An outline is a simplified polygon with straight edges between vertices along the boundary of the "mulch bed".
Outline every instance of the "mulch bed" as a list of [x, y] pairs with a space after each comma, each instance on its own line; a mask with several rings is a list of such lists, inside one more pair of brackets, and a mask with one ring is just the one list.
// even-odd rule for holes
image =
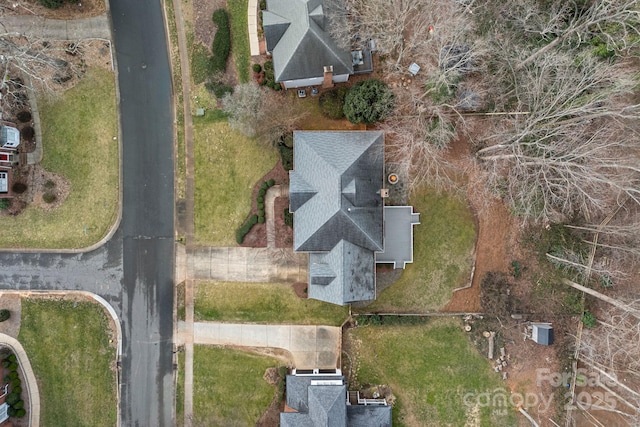
[[[291, 228], [285, 225], [282, 210], [284, 206], [288, 206], [288, 198], [280, 198], [276, 199], [274, 208], [276, 217], [275, 221], [276, 235], [276, 247], [291, 247], [293, 240], [293, 232]], [[256, 200], [262, 183], [270, 179], [274, 180], [276, 185], [288, 185], [289, 181], [289, 174], [282, 166], [281, 158], [274, 168], [255, 183], [252, 193], [252, 198], [251, 209], [248, 216], [254, 215], [258, 214], [257, 202]], [[266, 228], [266, 223], [264, 224], [258, 224], [254, 225], [240, 246], [247, 247], [267, 247]], [[280, 199], [284, 199], [287, 203], [283, 205]]]
[[304, 282], [297, 282], [292, 285], [292, 287], [297, 297], [305, 299], [308, 298], [308, 283]]

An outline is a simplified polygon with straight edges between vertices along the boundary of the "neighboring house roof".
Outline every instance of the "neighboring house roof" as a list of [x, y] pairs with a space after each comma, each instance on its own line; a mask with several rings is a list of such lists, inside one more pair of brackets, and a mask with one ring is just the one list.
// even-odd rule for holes
[[392, 427], [392, 406], [362, 405], [349, 405], [347, 408], [347, 427]]
[[286, 380], [286, 406], [298, 412], [281, 412], [280, 417], [280, 427], [391, 427], [391, 406], [381, 406], [347, 405], [347, 389], [344, 376], [327, 376], [317, 375], [309, 376], [287, 375]]
[[383, 250], [383, 200], [379, 192], [383, 187], [384, 160], [383, 133], [372, 131], [352, 131], [340, 132], [325, 131], [321, 132], [294, 132], [294, 170], [290, 171], [290, 210], [295, 213], [294, 228], [294, 251], [311, 252], [309, 275], [309, 297], [343, 305], [350, 302], [375, 299], [375, 252]]
[[267, 10], [263, 11], [263, 29], [268, 52], [272, 52], [275, 80], [282, 81], [304, 79], [323, 76], [325, 66], [333, 66], [333, 75], [354, 74], [351, 53], [339, 47], [332, 39], [326, 31], [326, 20], [323, 0], [267, 0]]
[[413, 226], [419, 224], [419, 213], [413, 213], [413, 206], [384, 206], [384, 250], [376, 254], [376, 263], [392, 263], [395, 268], [405, 268], [405, 263], [413, 263]]
[[0, 125], [0, 146], [7, 148], [14, 148], [19, 146], [20, 140], [20, 131], [16, 128], [9, 126], [4, 125]]

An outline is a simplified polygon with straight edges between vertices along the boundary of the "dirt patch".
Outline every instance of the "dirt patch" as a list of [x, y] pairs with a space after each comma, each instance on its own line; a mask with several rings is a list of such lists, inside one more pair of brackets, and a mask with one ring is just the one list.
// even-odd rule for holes
[[194, 27], [194, 42], [201, 43], [211, 51], [212, 44], [216, 29], [212, 19], [213, 12], [218, 9], [222, 8], [226, 8], [226, 0], [213, 0], [211, 1], [198, 1], [192, 2]]
[[100, 15], [106, 12], [106, 0], [83, 0], [76, 2], [65, 2], [59, 9], [50, 9], [43, 6], [36, 0], [20, 0], [18, 1], [4, 2], [0, 10], [0, 16], [7, 15], [7, 16], [16, 15], [32, 15], [41, 16], [50, 19], [76, 19], [92, 17]]
[[0, 293], [0, 309], [8, 309], [12, 316], [7, 320], [3, 322], [0, 322], [0, 333], [3, 333], [17, 339], [20, 330], [21, 314], [21, 299], [20, 295], [13, 293], [6, 294], [4, 293]]
[[293, 228], [285, 224], [284, 217], [284, 210], [289, 208], [289, 197], [279, 197], [275, 199], [274, 206], [274, 211], [275, 219], [274, 217], [275, 235], [276, 239], [275, 244], [276, 248], [287, 248], [291, 249], [293, 246]]
[[297, 297], [304, 299], [308, 298], [308, 283], [302, 282], [297, 282], [292, 285], [292, 287]]
[[473, 276], [470, 287], [454, 292], [452, 299], [443, 310], [447, 312], [480, 312], [480, 282], [487, 273], [492, 271], [508, 273], [511, 260], [520, 258], [520, 225], [510, 212], [505, 203], [487, 190], [484, 185], [486, 181], [484, 174], [472, 157], [471, 150], [471, 142], [464, 136], [452, 142], [451, 148], [447, 154], [447, 159], [465, 173], [465, 196], [475, 216], [477, 232]]

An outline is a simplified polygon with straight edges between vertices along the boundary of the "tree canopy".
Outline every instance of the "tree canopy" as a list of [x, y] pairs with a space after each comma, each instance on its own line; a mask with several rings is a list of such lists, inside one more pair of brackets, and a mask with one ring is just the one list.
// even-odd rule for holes
[[345, 97], [344, 108], [345, 117], [351, 122], [356, 124], [360, 123], [371, 124], [383, 120], [389, 116], [393, 110], [395, 98], [393, 93], [389, 87], [381, 81], [374, 79], [357, 82], [349, 91]]

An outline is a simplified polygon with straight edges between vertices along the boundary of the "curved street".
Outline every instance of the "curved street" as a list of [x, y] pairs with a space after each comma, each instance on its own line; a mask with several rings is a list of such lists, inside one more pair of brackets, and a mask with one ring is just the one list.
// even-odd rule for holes
[[123, 351], [119, 364], [120, 404], [120, 426], [169, 426], [174, 424], [173, 404], [173, 289], [174, 253], [174, 186], [172, 88], [161, 1], [141, 1], [111, 0], [110, 4], [120, 98], [123, 189], [122, 220], [118, 230], [104, 246], [85, 254], [0, 252], [0, 288], [23, 290], [83, 290], [98, 294], [111, 304], [121, 320]]

